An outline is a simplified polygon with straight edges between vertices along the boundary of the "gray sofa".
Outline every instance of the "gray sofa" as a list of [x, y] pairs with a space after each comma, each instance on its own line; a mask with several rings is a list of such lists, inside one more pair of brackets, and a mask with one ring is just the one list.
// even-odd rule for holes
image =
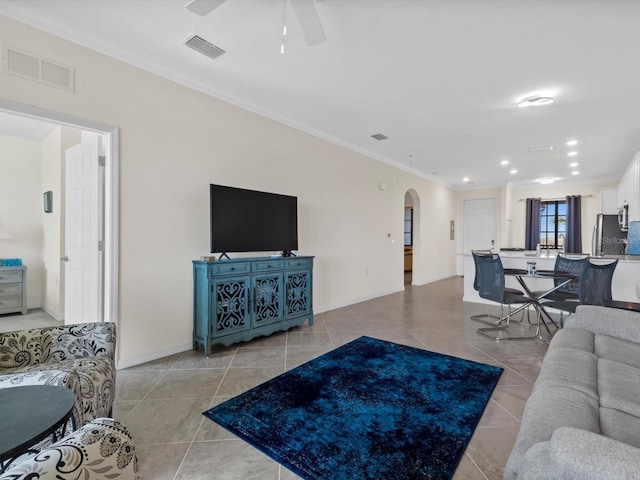
[[609, 480], [640, 479], [640, 313], [595, 306], [579, 306], [575, 314], [566, 319], [565, 327], [556, 333], [545, 356], [540, 374], [525, 408], [519, 433], [504, 472], [504, 480], [573, 480]]
[[136, 480], [139, 476], [135, 448], [127, 430], [121, 423], [109, 418], [98, 418], [34, 455], [26, 455], [19, 458], [0, 476], [0, 480]]

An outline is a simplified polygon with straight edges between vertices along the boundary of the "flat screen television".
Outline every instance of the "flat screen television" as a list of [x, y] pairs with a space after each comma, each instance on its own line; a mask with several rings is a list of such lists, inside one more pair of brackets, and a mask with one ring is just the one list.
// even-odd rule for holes
[[210, 184], [210, 211], [211, 253], [277, 251], [282, 251], [284, 255], [290, 255], [291, 250], [298, 250], [297, 215], [297, 197], [218, 185]]

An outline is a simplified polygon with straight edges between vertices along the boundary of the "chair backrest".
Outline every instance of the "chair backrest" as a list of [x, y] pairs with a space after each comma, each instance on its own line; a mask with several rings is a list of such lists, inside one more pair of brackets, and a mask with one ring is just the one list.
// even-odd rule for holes
[[474, 255], [477, 267], [478, 287], [479, 297], [501, 303], [504, 301], [504, 297], [505, 279], [503, 266], [500, 257], [496, 254], [489, 255]]
[[[558, 255], [555, 262], [554, 271], [557, 272], [569, 273], [578, 277], [556, 291], [574, 295], [577, 297], [579, 296], [580, 286], [580, 281], [588, 262], [588, 257], [579, 258], [573, 259]], [[564, 279], [556, 278], [554, 282], [556, 286], [564, 282]]]
[[612, 300], [612, 296], [611, 287], [613, 275], [618, 262], [616, 259], [615, 261], [605, 265], [595, 264], [588, 261], [580, 283], [580, 304], [593, 305], [603, 305], [607, 302]]
[[475, 270], [475, 274], [473, 286], [474, 290], [478, 291], [479, 287], [479, 276], [478, 265], [476, 259], [477, 256], [490, 256], [494, 253], [490, 250], [472, 250], [472, 255], [474, 260]]

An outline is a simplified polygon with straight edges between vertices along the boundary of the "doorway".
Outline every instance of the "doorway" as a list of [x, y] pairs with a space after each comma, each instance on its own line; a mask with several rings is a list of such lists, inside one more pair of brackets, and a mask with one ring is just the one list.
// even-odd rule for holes
[[[89, 317], [94, 321], [109, 321], [116, 322], [118, 307], [118, 173], [119, 130], [115, 127], [85, 119], [5, 100], [0, 100], [0, 112], [18, 117], [25, 117], [48, 122], [57, 126], [67, 126], [76, 128], [90, 135], [97, 135], [104, 139], [103, 151], [104, 155], [101, 161], [104, 165], [104, 192], [101, 196], [104, 207], [96, 219], [103, 228], [102, 242], [98, 248], [102, 248], [104, 261], [103, 281], [96, 288], [95, 295], [105, 300], [99, 314]], [[65, 304], [65, 318], [67, 308]], [[58, 208], [63, 208], [60, 203]], [[64, 254], [60, 260], [64, 260]]]
[[493, 250], [496, 246], [495, 240], [496, 236], [496, 198], [485, 198], [483, 199], [471, 199], [463, 201], [463, 253], [468, 254], [473, 250]]
[[416, 261], [419, 254], [419, 243], [419, 198], [417, 192], [410, 188], [405, 194], [404, 199], [403, 221], [404, 229], [404, 260], [403, 265], [404, 285], [413, 285], [416, 277], [416, 267], [420, 264]]

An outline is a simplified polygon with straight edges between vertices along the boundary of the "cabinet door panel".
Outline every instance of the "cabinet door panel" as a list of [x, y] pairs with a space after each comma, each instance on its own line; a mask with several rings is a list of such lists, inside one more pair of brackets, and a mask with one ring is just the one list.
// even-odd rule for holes
[[214, 279], [212, 287], [212, 291], [211, 300], [213, 303], [211, 307], [216, 317], [215, 323], [212, 334], [215, 338], [250, 329], [249, 302], [249, 296], [250, 276], [243, 276], [241, 277], [229, 277], [222, 279]]
[[309, 314], [311, 311], [311, 275], [309, 271], [294, 271], [286, 273], [285, 278], [286, 303], [285, 317]]
[[283, 277], [282, 273], [267, 275], [257, 275], [254, 280], [254, 327], [278, 322], [283, 319]]

